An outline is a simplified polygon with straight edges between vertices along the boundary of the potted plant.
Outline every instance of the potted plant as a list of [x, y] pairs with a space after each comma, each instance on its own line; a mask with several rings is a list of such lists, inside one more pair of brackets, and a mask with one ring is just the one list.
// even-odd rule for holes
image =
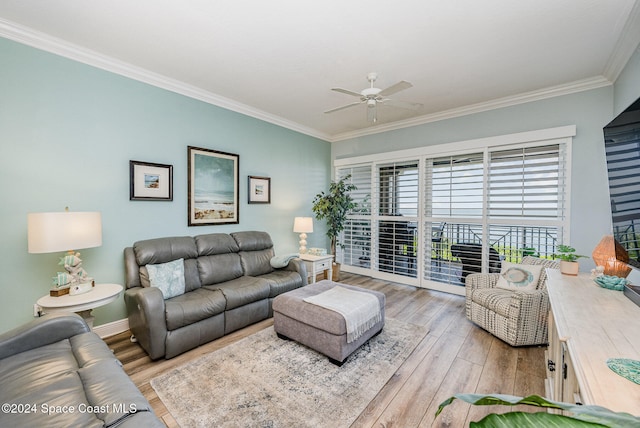
[[[327, 230], [326, 234], [330, 241], [330, 250], [333, 255], [335, 261], [336, 249], [338, 242], [338, 236], [343, 231], [348, 212], [354, 209], [357, 205], [354, 201], [349, 192], [357, 189], [356, 185], [347, 182], [351, 178], [350, 174], [337, 181], [332, 181], [330, 185], [327, 193], [321, 192], [314, 197], [312, 209], [317, 220], [326, 220], [327, 226]], [[339, 265], [334, 261], [334, 279], [339, 279]]]
[[561, 260], [560, 263], [560, 270], [562, 274], [571, 275], [577, 275], [579, 270], [579, 265], [577, 261], [578, 258], [588, 257], [587, 256], [575, 254], [575, 248], [567, 245], [557, 245], [557, 252], [552, 256]]

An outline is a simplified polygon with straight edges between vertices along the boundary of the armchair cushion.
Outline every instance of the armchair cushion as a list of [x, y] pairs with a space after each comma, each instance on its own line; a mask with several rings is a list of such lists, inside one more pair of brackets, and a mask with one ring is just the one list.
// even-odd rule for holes
[[496, 287], [508, 290], [533, 290], [537, 289], [543, 266], [539, 265], [528, 265], [503, 262], [501, 272]]
[[506, 317], [510, 315], [510, 311], [512, 306], [513, 291], [499, 288], [484, 288], [486, 289], [477, 290], [474, 294], [474, 303], [484, 308], [490, 308], [497, 313]]

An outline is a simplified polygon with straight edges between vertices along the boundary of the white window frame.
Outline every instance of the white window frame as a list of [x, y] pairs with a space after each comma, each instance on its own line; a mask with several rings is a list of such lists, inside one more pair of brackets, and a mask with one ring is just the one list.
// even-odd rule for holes
[[[474, 152], [483, 152], [485, 157], [485, 171], [491, 151], [504, 150], [515, 148], [532, 147], [550, 144], [564, 144], [566, 158], [565, 173], [563, 218], [545, 221], [539, 220], [535, 223], [542, 225], [557, 226], [560, 222], [562, 230], [561, 242], [570, 242], [571, 157], [573, 138], [576, 134], [576, 125], [566, 126], [484, 138], [448, 143], [354, 157], [335, 159], [333, 163], [333, 176], [336, 177], [340, 169], [371, 164], [372, 186], [375, 181], [374, 173], [379, 165], [397, 162], [418, 161], [419, 175], [418, 195], [419, 199], [417, 260], [418, 272], [417, 278], [413, 278], [376, 271], [371, 267], [367, 269], [354, 266], [343, 265], [343, 270], [420, 287], [443, 291], [464, 296], [464, 287], [457, 286], [423, 279], [423, 261], [425, 245], [423, 241], [425, 216], [423, 199], [425, 194], [424, 181], [424, 166], [427, 158], [458, 155]], [[372, 188], [371, 236], [375, 237], [373, 224], [378, 220], [377, 206], [377, 192]], [[489, 224], [496, 223], [484, 212], [481, 222], [484, 231], [488, 230]], [[478, 218], [468, 219], [456, 218], [456, 222], [469, 222], [478, 223]], [[518, 224], [518, 220], [500, 219], [501, 224]], [[371, 240], [371, 258], [373, 262], [376, 239]], [[486, 199], [487, 183], [484, 185]], [[438, 220], [432, 216], [427, 219]]]

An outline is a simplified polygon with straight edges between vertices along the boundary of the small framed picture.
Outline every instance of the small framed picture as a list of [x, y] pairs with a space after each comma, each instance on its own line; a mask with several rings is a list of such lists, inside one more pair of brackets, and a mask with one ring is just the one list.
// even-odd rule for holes
[[266, 177], [248, 176], [248, 204], [270, 204], [270, 178]]
[[169, 201], [173, 201], [173, 165], [168, 165], [130, 160], [130, 200]]

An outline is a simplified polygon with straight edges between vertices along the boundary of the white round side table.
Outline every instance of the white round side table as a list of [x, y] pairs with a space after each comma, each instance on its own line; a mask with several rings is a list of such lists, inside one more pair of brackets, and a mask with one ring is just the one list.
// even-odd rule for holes
[[91, 329], [93, 325], [94, 318], [91, 313], [92, 309], [106, 305], [116, 300], [119, 296], [123, 289], [123, 286], [118, 284], [96, 284], [91, 291], [82, 294], [72, 295], [66, 295], [55, 297], [48, 295], [42, 297], [37, 301], [37, 305], [41, 307], [44, 313], [65, 312], [76, 312], [84, 318]]

